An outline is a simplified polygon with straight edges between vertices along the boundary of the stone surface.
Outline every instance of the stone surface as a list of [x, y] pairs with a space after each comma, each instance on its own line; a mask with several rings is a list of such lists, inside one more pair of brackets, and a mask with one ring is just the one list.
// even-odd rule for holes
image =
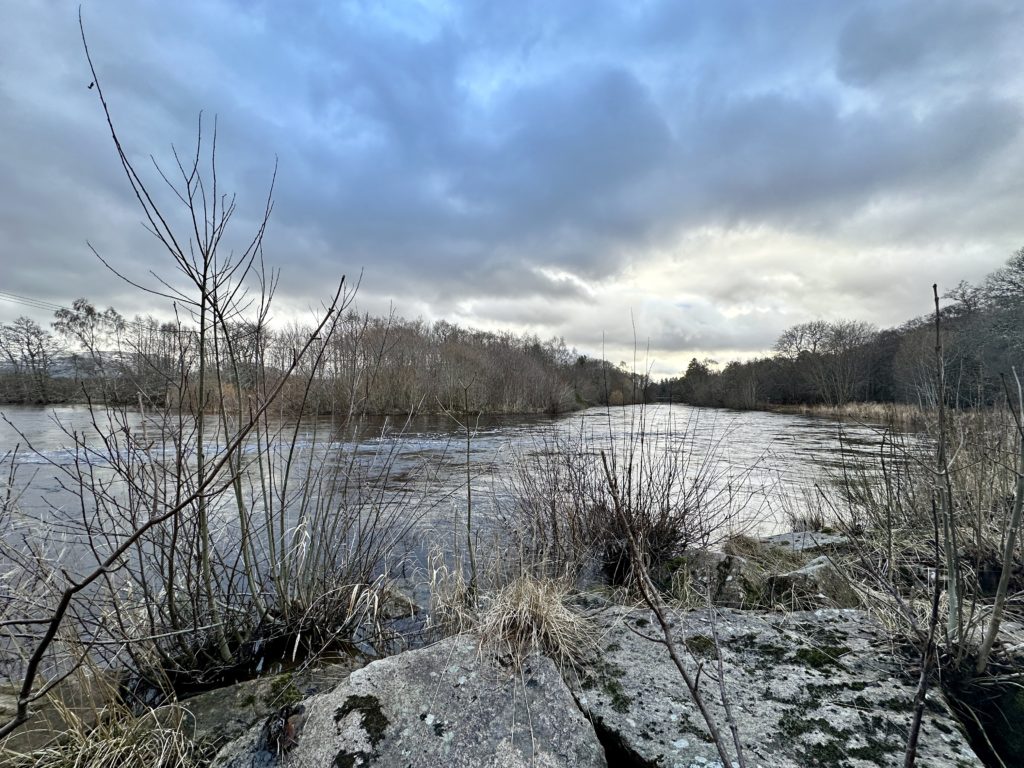
[[292, 671], [248, 681], [203, 693], [180, 702], [179, 706], [186, 714], [184, 721], [189, 728], [188, 736], [214, 750], [240, 736], [248, 729], [282, 707], [319, 692], [332, 689], [345, 680], [352, 671], [364, 665], [367, 661], [361, 657], [354, 657], [343, 662], [307, 670]]
[[711, 551], [698, 550], [687, 554], [681, 568], [685, 568], [691, 584], [699, 595], [709, 595], [713, 604], [735, 608], [754, 607], [760, 605], [763, 597], [763, 569], [741, 556]]
[[778, 534], [760, 539], [763, 544], [770, 547], [780, 547], [796, 552], [810, 554], [841, 549], [849, 544], [849, 540], [844, 536], [838, 534], [815, 531], [802, 531]]
[[234, 768], [281, 765], [308, 768], [346, 768], [350, 766], [471, 767], [505, 768], [607, 765], [594, 731], [577, 706], [552, 661], [542, 657], [530, 657], [519, 671], [505, 667], [491, 655], [480, 655], [476, 639], [460, 635], [419, 650], [377, 661], [354, 673], [333, 691], [304, 700], [305, 718], [294, 748], [279, 756], [265, 750], [263, 727], [259, 724], [223, 749], [212, 764]]
[[[749, 768], [873, 768], [877, 766], [901, 766], [916, 680], [903, 677], [882, 631], [861, 611], [832, 609], [788, 614], [718, 611], [714, 626], [721, 643], [716, 649], [710, 613], [702, 610], [675, 615], [673, 636], [689, 671], [700, 679], [699, 687], [713, 717], [732, 750], [717, 680], [719, 652], [724, 669], [724, 684], [737, 724]], [[590, 715], [609, 751], [610, 763], [686, 768], [720, 764], [703, 719], [662, 643], [654, 615], [644, 610], [614, 607], [595, 619], [603, 625], [601, 646], [571, 687], [581, 707]], [[917, 764], [931, 768], [981, 766], [941, 696], [934, 690], [929, 695]]]
[[786, 573], [770, 576], [765, 583], [766, 597], [774, 604], [791, 610], [824, 607], [851, 608], [860, 606], [859, 597], [847, 579], [828, 556], [822, 555], [798, 569]]

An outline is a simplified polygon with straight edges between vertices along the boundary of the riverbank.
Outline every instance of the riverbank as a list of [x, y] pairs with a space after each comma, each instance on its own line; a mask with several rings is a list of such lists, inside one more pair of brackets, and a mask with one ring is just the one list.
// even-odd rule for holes
[[[840, 534], [805, 532], [727, 541], [722, 551], [693, 550], [657, 576], [667, 631], [684, 669], [696, 681], [697, 703], [668, 651], [656, 611], [636, 603], [634, 592], [593, 583], [588, 589], [524, 576], [498, 589], [483, 584], [475, 599], [449, 582], [436, 581], [422, 647], [373, 661], [355, 658], [323, 667], [308, 666], [130, 714], [124, 706], [94, 704], [74, 721], [80, 733], [49, 743], [47, 757], [42, 752], [7, 752], [5, 766], [68, 765], [73, 752], [79, 760], [90, 734], [107, 739], [111, 750], [126, 750], [118, 762], [130, 765], [135, 752], [173, 743], [176, 764], [154, 759], [151, 765], [226, 766], [412, 765], [662, 766], [721, 764], [719, 746], [735, 757], [737, 740], [748, 764], [780, 768], [902, 766], [920, 675], [914, 635], [892, 624], [872, 584], [855, 578], [859, 544]], [[982, 738], [975, 725], [957, 716], [964, 703], [950, 699], [937, 680], [927, 690], [917, 764], [944, 767], [997, 765], [975, 751]], [[1002, 648], [1011, 648], [1024, 639], [1013, 623], [1001, 635]], [[1015, 748], [1014, 734], [989, 733], [1005, 749]], [[112, 734], [133, 733], [116, 748]], [[119, 712], [124, 724], [119, 730], [108, 720]], [[406, 602], [409, 615], [425, 609]], [[101, 730], [92, 732], [89, 711]], [[976, 709], [974, 718], [996, 716]]]
[[[890, 697], [894, 719], [883, 719], [877, 748], [895, 756], [921, 703], [944, 692], [979, 755], [1012, 699], [1021, 665], [1013, 633], [1023, 617], [1012, 595], [1024, 588], [1018, 547], [1000, 550], [1000, 532], [1020, 527], [1013, 423], [949, 417], [950, 433], [965, 436], [948, 462], [948, 483], [939, 487], [918, 454], [863, 428], [864, 442], [842, 441], [843, 474], [828, 494], [818, 485], [811, 516], [837, 533], [803, 532], [768, 541], [750, 518], [765, 490], [764, 477], [749, 470], [775, 441], [785, 446], [785, 454], [824, 459], [807, 436], [836, 430], [832, 421], [764, 414], [742, 414], [743, 432], [696, 408], [655, 406], [621, 413], [621, 425], [604, 411], [547, 424], [541, 432], [512, 427], [525, 449], [516, 452], [501, 502], [488, 507], [478, 484], [509, 446], [500, 432], [480, 431], [448, 470], [458, 484], [439, 488], [451, 513], [435, 539], [408, 526], [414, 507], [408, 494], [391, 495], [390, 469], [384, 479], [390, 495], [323, 497], [304, 507], [313, 523], [296, 530], [282, 507], [271, 525], [247, 529], [250, 555], [283, 544], [277, 558], [239, 565], [228, 526], [207, 539], [223, 576], [264, 588], [234, 587], [221, 602], [218, 578], [209, 583], [215, 613], [232, 621], [222, 648], [208, 625], [190, 621], [191, 611], [206, 611], [206, 587], [185, 569], [203, 558], [181, 559], [174, 573], [124, 566], [152, 594], [174, 594], [188, 601], [140, 600], [122, 591], [110, 596], [120, 622], [100, 649], [127, 647], [133, 653], [113, 660], [148, 676], [151, 691], [170, 698], [169, 711], [141, 688], [118, 683], [117, 697], [72, 722], [50, 752], [165, 738], [192, 755], [179, 764], [205, 764], [215, 748], [190, 724], [186, 694], [277, 668], [279, 662], [313, 664], [328, 642], [367, 642], [379, 655], [415, 653], [466, 633], [499, 646], [488, 651], [510, 673], [535, 651], [580, 680], [609, 663], [625, 671], [595, 686], [614, 698], [617, 678], [641, 677], [649, 662], [591, 655], [592, 640], [618, 631], [600, 618], [641, 609], [648, 639], [658, 640], [661, 606], [671, 631], [721, 615], [723, 624], [778, 626], [788, 615], [825, 610], [856, 611], [846, 618], [865, 627], [877, 658], [849, 657], [853, 665], [910, 670], [911, 699]], [[283, 706], [296, 707], [312, 690], [292, 670], [271, 688], [286, 699], [228, 687], [231, 698], [202, 708], [222, 712], [233, 702], [263, 702], [243, 711], [264, 723]], [[679, 637], [696, 679], [715, 681], [719, 661], [758, 671], [760, 663], [739, 645], [744, 628], [709, 655], [708, 641]], [[342, 443], [326, 440], [294, 466], [297, 477], [330, 465], [341, 469], [297, 490], [350, 479], [358, 460], [336, 462]], [[764, 753], [764, 759], [805, 764], [812, 747], [831, 735], [835, 753], [869, 747], [847, 739], [857, 730], [845, 719], [840, 734], [811, 732], [797, 752]], [[780, 662], [819, 660], [844, 644], [823, 639], [805, 648], [798, 630], [791, 649], [767, 641], [754, 647]], [[747, 728], [775, 731], [812, 706], [810, 684]], [[425, 426], [410, 446], [421, 457], [436, 439], [440, 456], [450, 456], [451, 436]], [[48, 658], [49, 669], [71, 662], [80, 646], [70, 631]], [[608, 760], [622, 734], [607, 736], [598, 725], [613, 716], [590, 712], [587, 716]], [[756, 676], [735, 692], [747, 714], [771, 692], [747, 690]], [[395, 557], [407, 535], [421, 548], [438, 546], [418, 560]], [[935, 542], [937, 509], [955, 511], [954, 529]], [[152, 551], [166, 559], [182, 553], [155, 530]], [[57, 441], [56, 453], [42, 457], [53, 467], [77, 466]], [[285, 569], [290, 587], [262, 579], [263, 567]], [[734, 477], [718, 459], [726, 452], [746, 473]], [[294, 728], [301, 712], [288, 710], [278, 719]], [[82, 605], [97, 609], [109, 604], [101, 593]], [[154, 632], [131, 616], [146, 618], [169, 631]], [[229, 495], [232, 513], [252, 512]], [[850, 442], [866, 461], [849, 462]], [[32, 636], [5, 629], [12, 643]], [[404, 586], [411, 600], [388, 600]], [[53, 516], [53, 495], [38, 524]], [[623, 695], [639, 702], [648, 699], [642, 690]], [[192, 591], [161, 592], [169, 582]], [[856, 679], [857, 695], [875, 683]], [[792, 498], [779, 496], [786, 512], [793, 513]], [[927, 681], [922, 699], [912, 681]], [[213, 729], [221, 742], [228, 729], [223, 724]], [[246, 513], [240, 520], [259, 525], [259, 517]], [[986, 709], [994, 691], [1000, 710]], [[294, 437], [288, 445], [317, 445]], [[643, 708], [627, 717], [640, 723]], [[140, 433], [128, 422], [123, 435]], [[715, 632], [699, 634], [716, 645]], [[338, 530], [339, 508], [348, 516]], [[262, 457], [281, 454], [265, 446]], [[340, 541], [347, 550], [324, 549]]]
[[928, 412], [917, 405], [901, 403], [851, 402], [840, 406], [824, 405], [764, 405], [763, 410], [775, 413], [817, 417], [866, 424], [893, 426], [905, 431], [913, 431], [925, 429], [929, 425]]

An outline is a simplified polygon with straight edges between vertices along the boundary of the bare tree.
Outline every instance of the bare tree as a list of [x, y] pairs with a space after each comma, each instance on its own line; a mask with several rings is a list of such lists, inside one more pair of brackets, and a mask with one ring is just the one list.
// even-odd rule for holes
[[11, 323], [0, 326], [0, 350], [16, 377], [20, 378], [23, 402], [47, 403], [50, 399], [52, 387], [51, 380], [55, 358], [60, 350], [60, 346], [50, 333], [33, 320], [24, 316], [16, 319]]
[[1013, 254], [1004, 266], [989, 275], [981, 289], [986, 300], [999, 303], [1018, 304], [1024, 300], [1024, 246]]
[[780, 356], [803, 363], [821, 399], [832, 406], [845, 404], [862, 392], [867, 382], [868, 370], [866, 348], [876, 334], [876, 329], [871, 325], [862, 321], [843, 320], [832, 322], [817, 320], [794, 326], [783, 333], [775, 344], [775, 350]]
[[[97, 92], [123, 171], [142, 210], [146, 225], [191, 288], [177, 288], [161, 278], [157, 287], [141, 286], [95, 255], [117, 275], [156, 298], [169, 299], [184, 316], [174, 327], [177, 374], [160, 398], [148, 398], [140, 391], [141, 414], [131, 417], [125, 410], [92, 409], [92, 431], [101, 438], [100, 449], [76, 430], [67, 430], [76, 457], [70, 465], [53, 464], [68, 491], [82, 500], [78, 526], [81, 563], [71, 572], [43, 556], [13, 557], [28, 567], [39, 566], [38, 581], [52, 599], [26, 603], [0, 626], [3, 642], [22, 650], [25, 658], [15, 714], [0, 728], [0, 739], [29, 720], [32, 705], [94, 651], [92, 645], [68, 658], [56, 658], [59, 637], [75, 619], [92, 623], [87, 633], [112, 632], [129, 650], [142, 639], [132, 617], [141, 611], [152, 634], [176, 636], [189, 627], [193, 637], [210, 636], [223, 662], [232, 659], [225, 596], [238, 592], [252, 596], [259, 608], [264, 584], [252, 558], [256, 545], [250, 524], [252, 511], [242, 495], [243, 449], [254, 433], [271, 440], [268, 412], [299, 369], [318, 370], [324, 345], [350, 297], [343, 278], [313, 325], [292, 350], [287, 365], [243, 391], [237, 328], [248, 317], [262, 329], [273, 293], [274, 275], [263, 270], [262, 241], [272, 206], [269, 195], [255, 234], [237, 251], [220, 250], [236, 203], [217, 188], [215, 128], [205, 171], [201, 166], [204, 134], [201, 122], [195, 152], [187, 161], [175, 152], [178, 184], [157, 166], [158, 173], [186, 214], [187, 228], [179, 230], [124, 150], [87, 46], [83, 25], [82, 40]], [[217, 551], [210, 523], [211, 511], [233, 495], [239, 515], [241, 568]], [[23, 337], [5, 336], [13, 356], [16, 342], [30, 340], [29, 359], [36, 370], [46, 373], [48, 335], [30, 321], [16, 324]], [[82, 615], [77, 609], [82, 601], [96, 608], [101, 588], [113, 602], [113, 628]], [[76, 316], [60, 317], [66, 329], [94, 345], [98, 322]], [[121, 602], [132, 583], [143, 592], [141, 606]], [[228, 397], [228, 380], [236, 387], [234, 400]]]

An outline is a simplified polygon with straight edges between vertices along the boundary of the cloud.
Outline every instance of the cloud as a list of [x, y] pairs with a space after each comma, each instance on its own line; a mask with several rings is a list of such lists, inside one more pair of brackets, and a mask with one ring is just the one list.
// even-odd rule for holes
[[1003, 57], [1003, 47], [1011, 42], [1006, 30], [1020, 24], [1024, 14], [1019, 4], [997, 0], [982, 0], [972, 3], [951, 2], [947, 0], [925, 3], [901, 0], [897, 2], [869, 4], [854, 12], [839, 36], [836, 73], [841, 80], [860, 87], [887, 86], [900, 88], [912, 84], [927, 85], [930, 99], [936, 96], [936, 87], [976, 88], [978, 79], [989, 73], [993, 59]]
[[[635, 326], [669, 370], [693, 356], [758, 355], [787, 324], [839, 313], [885, 325], [915, 314], [921, 281], [979, 279], [1024, 241], [1018, 207], [1024, 187], [1024, 139], [1021, 128], [1024, 59], [1014, 34], [1024, 14], [1015, 2], [864, 1], [840, 5], [806, 1], [705, 4], [659, 1], [625, 4], [600, 1], [446, 4], [419, 1], [379, 3], [209, 1], [160, 5], [119, 0], [83, 6], [90, 45], [125, 148], [158, 189], [148, 156], [173, 169], [170, 147], [191, 148], [200, 109], [209, 127], [217, 114], [220, 188], [239, 191], [233, 242], [241, 242], [256, 223], [277, 157], [274, 213], [266, 244], [267, 260], [282, 267], [282, 314], [310, 306], [342, 272], [363, 275], [360, 302], [368, 308], [560, 336], [587, 352], [629, 353]], [[41, 3], [12, 8], [0, 30], [0, 176], [0, 252], [5, 290], [66, 304], [79, 294], [135, 312], [154, 308], [97, 267], [84, 242], [139, 279], [169, 264], [139, 224], [140, 212], [122, 176], [83, 59], [75, 15]], [[0, 305], [0, 320], [9, 320], [24, 308]]]

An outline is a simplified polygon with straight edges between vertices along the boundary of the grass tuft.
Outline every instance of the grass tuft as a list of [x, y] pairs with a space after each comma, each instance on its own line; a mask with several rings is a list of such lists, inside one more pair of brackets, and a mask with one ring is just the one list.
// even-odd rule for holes
[[203, 757], [200, 745], [193, 742], [184, 726], [186, 713], [178, 707], [165, 707], [159, 710], [148, 710], [142, 715], [133, 715], [121, 706], [105, 712], [99, 723], [94, 726], [69, 709], [60, 713], [69, 728], [48, 745], [29, 752], [0, 750], [0, 763], [11, 768], [188, 768], [200, 765]]
[[550, 657], [561, 667], [577, 666], [584, 655], [593, 646], [594, 631], [589, 621], [568, 604], [569, 590], [562, 582], [522, 575], [498, 591], [480, 616], [477, 630], [482, 640], [482, 647], [488, 647], [503, 655], [510, 655], [515, 663], [519, 663], [533, 652], [540, 652]]

